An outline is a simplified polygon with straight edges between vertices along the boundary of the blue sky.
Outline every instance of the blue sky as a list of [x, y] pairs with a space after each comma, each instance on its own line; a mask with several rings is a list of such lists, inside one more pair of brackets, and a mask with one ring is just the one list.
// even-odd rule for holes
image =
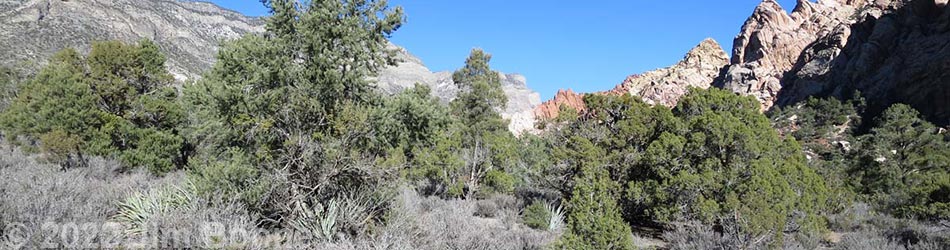
[[[674, 64], [690, 49], [707, 37], [715, 38], [730, 54], [733, 39], [746, 19], [761, 0], [689, 0], [669, 1], [635, 0], [584, 1], [496, 0], [467, 1], [449, 0], [390, 0], [390, 4], [402, 6], [407, 14], [407, 22], [392, 38], [393, 42], [406, 48], [425, 62], [432, 71], [452, 70], [461, 67], [471, 48], [482, 48], [493, 55], [492, 65], [494, 69], [508, 73], [520, 73], [527, 77], [529, 87], [539, 92], [543, 99], [549, 99], [560, 89], [570, 88], [580, 92], [604, 91], [620, 83], [626, 76]], [[266, 15], [267, 11], [257, 0], [211, 0], [220, 5], [253, 16]], [[788, 11], [794, 8], [796, 0], [778, 0]]]

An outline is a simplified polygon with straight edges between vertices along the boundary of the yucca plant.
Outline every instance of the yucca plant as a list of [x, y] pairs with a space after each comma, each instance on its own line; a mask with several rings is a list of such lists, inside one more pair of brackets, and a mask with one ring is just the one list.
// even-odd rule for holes
[[296, 218], [290, 221], [290, 225], [295, 229], [301, 232], [306, 233], [313, 238], [323, 240], [328, 242], [333, 241], [338, 230], [337, 221], [339, 210], [336, 200], [330, 200], [329, 204], [325, 207], [324, 205], [318, 203], [312, 206], [302, 205], [298, 206], [296, 210]]
[[551, 203], [544, 203], [544, 208], [548, 211], [549, 217], [548, 227], [548, 231], [556, 231], [561, 229], [564, 225], [564, 220], [566, 215], [564, 210], [562, 206]]
[[167, 186], [151, 189], [145, 192], [135, 192], [119, 204], [119, 212], [113, 219], [125, 225], [127, 235], [133, 235], [145, 232], [150, 218], [155, 215], [165, 212], [171, 209], [183, 206], [188, 204], [194, 199], [193, 190], [193, 185], [186, 183], [183, 187], [171, 186]]

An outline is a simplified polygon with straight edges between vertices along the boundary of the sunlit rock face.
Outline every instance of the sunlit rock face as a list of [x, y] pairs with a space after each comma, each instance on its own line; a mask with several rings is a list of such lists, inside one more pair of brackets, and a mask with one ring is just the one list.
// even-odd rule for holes
[[854, 22], [854, 15], [859, 8], [868, 4], [863, 0], [825, 0], [814, 2], [799, 0], [791, 15], [774, 0], [764, 0], [756, 8], [744, 24], [734, 41], [732, 59], [714, 85], [737, 93], [754, 96], [762, 103], [763, 110], [773, 106], [782, 87], [782, 77], [798, 63], [803, 51], [819, 38], [839, 31], [839, 27], [846, 26]]
[[866, 99], [871, 117], [894, 103], [903, 103], [911, 105], [931, 121], [943, 125], [950, 124], [950, 11], [945, 0], [878, 0], [863, 6], [853, 13], [854, 22], [840, 25], [816, 38], [801, 54], [796, 63], [784, 76], [782, 90], [777, 97], [777, 105], [792, 105], [813, 96], [847, 98], [858, 93]]

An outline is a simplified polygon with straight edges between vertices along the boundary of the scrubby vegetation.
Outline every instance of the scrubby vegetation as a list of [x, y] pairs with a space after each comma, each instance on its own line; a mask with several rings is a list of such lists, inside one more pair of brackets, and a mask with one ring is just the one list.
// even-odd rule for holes
[[[442, 103], [422, 84], [390, 97], [377, 93], [371, 80], [381, 68], [396, 61], [386, 39], [402, 25], [403, 12], [380, 1], [306, 1], [272, 0], [265, 33], [248, 35], [221, 47], [215, 67], [196, 82], [175, 85], [155, 44], [147, 40], [134, 44], [103, 42], [94, 44], [88, 56], [67, 48], [36, 74], [25, 78], [10, 70], [0, 70], [0, 129], [10, 146], [0, 161], [0, 239], [3, 246], [109, 248], [105, 241], [132, 248], [323, 249], [635, 249], [646, 246], [679, 249], [814, 249], [824, 247], [848, 249], [944, 249], [950, 246], [950, 143], [944, 130], [925, 121], [909, 106], [897, 104], [876, 118], [864, 117], [863, 100], [815, 100], [762, 114], [757, 100], [718, 89], [691, 89], [676, 107], [652, 106], [632, 96], [586, 95], [586, 109], [543, 124], [543, 134], [513, 136], [499, 113], [507, 100], [489, 54], [476, 48], [452, 76], [460, 95], [449, 103]], [[65, 223], [86, 223], [97, 230], [79, 230], [71, 237], [62, 237]], [[643, 232], [653, 232], [660, 244], [642, 244]], [[88, 239], [97, 245], [76, 245], [75, 239]]]

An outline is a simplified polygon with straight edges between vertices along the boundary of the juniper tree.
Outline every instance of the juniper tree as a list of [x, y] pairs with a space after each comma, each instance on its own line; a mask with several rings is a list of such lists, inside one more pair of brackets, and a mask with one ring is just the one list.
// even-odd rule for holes
[[919, 113], [910, 106], [902, 104], [896, 104], [889, 108], [876, 119], [876, 123], [869, 133], [859, 138], [859, 146], [855, 153], [855, 163], [849, 171], [857, 181], [858, 191], [868, 196], [884, 210], [898, 215], [923, 219], [937, 220], [950, 218], [950, 162], [950, 144], [938, 133], [938, 129], [932, 124], [921, 119]]
[[[371, 80], [381, 67], [394, 64], [394, 51], [388, 49], [388, 37], [399, 28], [403, 21], [402, 8], [390, 9], [385, 1], [293, 0], [265, 0], [273, 14], [266, 19], [266, 31], [260, 34], [250, 34], [223, 46], [219, 51], [217, 62], [201, 81], [186, 88], [186, 103], [194, 110], [189, 137], [203, 144], [199, 147], [201, 158], [197, 166], [208, 165], [236, 168], [240, 171], [215, 171], [250, 173], [245, 178], [263, 179], [270, 176], [278, 180], [267, 196], [270, 201], [258, 201], [250, 206], [267, 205], [265, 216], [288, 216], [293, 211], [282, 204], [314, 205], [341, 195], [345, 191], [374, 185], [382, 178], [393, 174], [375, 174], [374, 159], [384, 153], [373, 146], [380, 131], [371, 124], [371, 116], [380, 105]], [[200, 179], [238, 185], [253, 185], [253, 183], [222, 176], [218, 177], [205, 175]], [[231, 162], [234, 154], [245, 154], [241, 161]], [[242, 171], [249, 167], [256, 167], [260, 171]]]
[[188, 145], [179, 133], [184, 121], [183, 113], [179, 105], [177, 91], [171, 87], [172, 77], [165, 69], [165, 58], [153, 42], [144, 40], [134, 46], [115, 41], [94, 43], [88, 57], [84, 58], [72, 49], [64, 50], [52, 58], [48, 66], [43, 69], [32, 79], [21, 85], [16, 98], [1, 117], [3, 128], [11, 138], [23, 137], [31, 141], [41, 139], [45, 152], [61, 155], [53, 158], [66, 159], [82, 159], [82, 152], [119, 158], [129, 167], [144, 166], [159, 174], [184, 166], [189, 154]]
[[474, 49], [466, 60], [465, 65], [454, 73], [452, 79], [459, 89], [458, 95], [451, 103], [452, 113], [459, 118], [461, 146], [465, 150], [463, 157], [467, 160], [465, 170], [467, 195], [475, 194], [485, 177], [492, 173], [493, 179], [503, 179], [507, 178], [504, 168], [515, 152], [511, 146], [515, 144], [514, 139], [507, 129], [507, 121], [498, 113], [507, 106], [507, 98], [502, 88], [500, 74], [489, 67], [491, 56], [480, 49]]
[[604, 161], [607, 152], [603, 149], [598, 147], [587, 139], [576, 136], [570, 139], [570, 157], [578, 163], [577, 169], [578, 173], [574, 177], [575, 184], [568, 202], [567, 230], [560, 240], [555, 245], [555, 249], [633, 249], [631, 229], [621, 216], [621, 212], [618, 206], [615, 192], [620, 189], [619, 185], [609, 177]]

